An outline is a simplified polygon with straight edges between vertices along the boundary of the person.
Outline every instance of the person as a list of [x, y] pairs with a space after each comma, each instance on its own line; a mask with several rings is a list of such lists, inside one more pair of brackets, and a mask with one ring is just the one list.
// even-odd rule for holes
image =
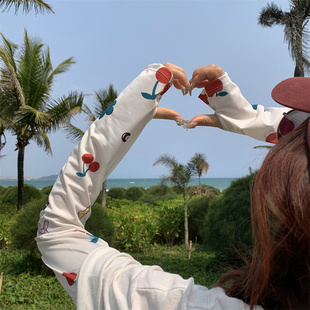
[[[273, 94], [275, 100], [289, 108], [264, 109], [260, 106], [253, 108], [243, 97], [239, 89], [221, 68], [213, 65], [205, 66], [195, 70], [191, 80], [187, 80], [184, 70], [170, 63], [149, 65], [134, 79], [108, 108], [89, 128], [80, 142], [73, 150], [54, 185], [45, 208], [41, 211], [36, 240], [44, 263], [54, 271], [58, 279], [79, 309], [162, 309], [212, 309], [216, 310], [263, 309], [309, 309], [309, 203], [310, 197], [309, 174], [309, 117], [305, 116], [310, 112], [309, 79], [285, 82], [285, 87], [277, 86]], [[262, 140], [280, 140], [268, 155], [256, 177], [252, 200], [252, 218], [254, 245], [252, 261], [239, 270], [223, 275], [216, 287], [211, 289], [195, 284], [193, 279], [186, 280], [177, 275], [164, 272], [159, 266], [144, 266], [125, 253], [121, 253], [87, 231], [84, 226], [91, 213], [91, 207], [100, 192], [101, 185], [132, 145], [148, 122], [153, 118], [171, 119], [189, 129], [198, 126], [213, 126], [238, 133], [249, 135]], [[214, 110], [216, 114], [198, 115], [188, 122], [176, 111], [156, 106], [172, 84], [186, 94], [196, 88], [203, 87], [200, 98]], [[299, 109], [305, 121], [299, 126], [300, 116], [288, 119], [288, 114]], [[295, 88], [294, 96], [286, 94], [293, 84]]]

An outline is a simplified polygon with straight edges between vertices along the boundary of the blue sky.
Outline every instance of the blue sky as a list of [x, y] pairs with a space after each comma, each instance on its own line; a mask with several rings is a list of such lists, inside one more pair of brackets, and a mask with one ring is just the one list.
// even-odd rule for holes
[[[269, 1], [254, 1], [250, 0], [238, 1], [152, 1], [148, 0], [140, 1], [60, 1], [50, 1], [55, 14], [14, 14], [13, 10], [0, 13], [0, 32], [14, 43], [22, 44], [25, 28], [29, 36], [38, 37], [50, 47], [52, 61], [55, 66], [68, 57], [74, 56], [76, 63], [68, 72], [58, 76], [53, 88], [53, 95], [55, 99], [74, 89], [91, 95], [101, 88], [107, 88], [111, 82], [119, 94], [132, 79], [136, 77], [146, 65], [156, 62], [170, 62], [184, 68], [189, 79], [195, 68], [212, 63], [221, 66], [241, 89], [244, 95], [251, 104], [262, 104], [266, 106], [278, 106], [270, 97], [271, 89], [283, 79], [293, 76], [294, 64], [289, 56], [287, 44], [283, 42], [283, 30], [279, 25], [272, 28], [263, 28], [257, 24], [259, 12]], [[255, 146], [267, 144], [247, 137], [212, 128], [202, 127], [188, 130], [178, 127], [175, 123], [164, 120], [151, 120], [135, 144], [112, 174], [110, 178], [154, 178], [159, 177], [167, 172], [164, 167], [152, 165], [160, 155], [165, 153], [175, 156], [179, 162], [186, 163], [195, 152], [205, 153], [210, 166], [207, 177], [238, 177], [246, 175], [250, 167], [254, 169], [258, 168], [266, 154], [265, 150], [252, 148]], [[25, 148], [25, 176], [39, 177], [58, 173], [65, 162], [75, 144], [68, 140], [62, 131], [50, 135], [53, 155], [48, 155], [33, 142]], [[210, 109], [197, 97], [201, 91], [195, 90], [192, 97], [182, 95], [180, 91], [171, 88], [161, 101], [159, 105], [177, 110], [184, 118], [189, 119], [198, 114], [211, 113]], [[7, 144], [2, 151], [4, 158], [0, 160], [0, 176], [17, 176], [17, 152], [15, 152], [15, 137], [7, 134]], [[77, 117], [75, 124], [85, 129], [87, 125], [83, 117]], [[285, 10], [289, 8], [289, 1], [273, 1]], [[91, 106], [93, 102], [93, 96], [87, 96], [86, 103]]]

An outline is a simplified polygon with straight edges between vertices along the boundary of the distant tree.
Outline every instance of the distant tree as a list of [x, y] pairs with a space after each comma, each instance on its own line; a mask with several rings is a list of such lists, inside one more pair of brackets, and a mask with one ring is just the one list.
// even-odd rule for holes
[[310, 69], [310, 61], [308, 52], [309, 48], [309, 32], [306, 27], [309, 21], [310, 15], [310, 0], [290, 0], [290, 10], [287, 12], [282, 11], [282, 9], [272, 2], [261, 10], [258, 23], [265, 27], [271, 27], [276, 24], [284, 27], [284, 41], [288, 43], [289, 52], [292, 58], [295, 62], [295, 67], [294, 76], [304, 76], [305, 72], [309, 73]]
[[202, 173], [207, 174], [208, 168], [209, 170], [209, 165], [206, 160], [206, 156], [204, 154], [200, 153], [195, 153], [195, 154], [190, 160], [189, 164], [192, 165], [192, 168], [197, 175], [198, 175], [199, 181], [199, 187], [201, 184], [200, 180]]
[[39, 13], [52, 12], [54, 13], [51, 6], [45, 2], [41, 0], [0, 0], [0, 7], [3, 7], [3, 11], [8, 10], [13, 6], [15, 7], [15, 13], [17, 13], [20, 8], [21, 6], [22, 8], [24, 13], [27, 13], [33, 9], [35, 10], [35, 13]]
[[170, 170], [170, 174], [162, 177], [162, 183], [169, 181], [171, 183], [176, 185], [177, 189], [179, 189], [182, 194], [184, 202], [184, 219], [185, 241], [185, 245], [188, 250], [189, 242], [188, 217], [188, 209], [186, 196], [186, 192], [188, 184], [194, 172], [192, 165], [189, 163], [186, 165], [179, 164], [176, 159], [172, 156], [166, 154], [162, 154], [156, 161], [153, 166], [160, 164], [165, 166]]
[[54, 70], [50, 57], [50, 52], [48, 47], [43, 51], [44, 45], [37, 39], [30, 39], [25, 29], [24, 42], [22, 47], [17, 54], [18, 46], [7, 39], [1, 34], [4, 43], [0, 46], [0, 111], [1, 119], [4, 120], [2, 130], [10, 130], [17, 138], [16, 149], [18, 152], [18, 210], [22, 209], [24, 204], [23, 200], [24, 192], [24, 159], [25, 147], [33, 140], [48, 153], [52, 153], [50, 142], [47, 134], [56, 130], [65, 123], [70, 122], [71, 116], [79, 112], [82, 106], [83, 98], [83, 94], [72, 93], [57, 100], [51, 99], [51, 92], [54, 80], [57, 75], [66, 72], [74, 62], [73, 58], [69, 58], [62, 62]]
[[[107, 90], [101, 89], [97, 92], [95, 90], [95, 103], [93, 111], [86, 105], [84, 105], [83, 111], [87, 116], [87, 120], [90, 124], [97, 119], [109, 106], [116, 99], [118, 95], [112, 84], [110, 84]], [[69, 122], [65, 130], [67, 132], [67, 136], [72, 140], [77, 142], [81, 140], [85, 132], [81, 129], [75, 126]], [[105, 207], [106, 205], [106, 181], [104, 181], [102, 187], [102, 206]]]

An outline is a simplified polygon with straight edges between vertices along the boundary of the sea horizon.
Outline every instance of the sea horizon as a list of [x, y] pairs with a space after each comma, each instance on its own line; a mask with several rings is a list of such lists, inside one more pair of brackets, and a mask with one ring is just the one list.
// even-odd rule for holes
[[[107, 190], [117, 187], [121, 187], [126, 189], [130, 187], [142, 187], [146, 189], [152, 186], [160, 185], [161, 182], [161, 178], [107, 178]], [[232, 181], [238, 179], [236, 178], [230, 177], [224, 178], [219, 177], [209, 178], [201, 178], [200, 180], [202, 185], [208, 185], [216, 188], [221, 191], [229, 187]], [[24, 183], [34, 186], [39, 189], [53, 185], [56, 179], [56, 178], [43, 177], [39, 178], [24, 178]], [[17, 185], [17, 178], [6, 178], [2, 177], [0, 180], [0, 186], [6, 187], [13, 186]], [[199, 183], [199, 178], [192, 178], [188, 186], [197, 186]], [[171, 186], [170, 182], [166, 182], [166, 185]]]

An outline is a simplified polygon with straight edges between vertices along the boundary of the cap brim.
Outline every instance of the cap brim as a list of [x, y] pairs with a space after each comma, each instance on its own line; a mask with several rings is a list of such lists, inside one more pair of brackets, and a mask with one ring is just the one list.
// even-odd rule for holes
[[272, 91], [271, 95], [274, 100], [278, 103], [285, 106], [293, 109], [302, 111], [310, 113], [310, 77], [293, 77], [295, 78], [290, 78], [283, 81], [276, 85]]

